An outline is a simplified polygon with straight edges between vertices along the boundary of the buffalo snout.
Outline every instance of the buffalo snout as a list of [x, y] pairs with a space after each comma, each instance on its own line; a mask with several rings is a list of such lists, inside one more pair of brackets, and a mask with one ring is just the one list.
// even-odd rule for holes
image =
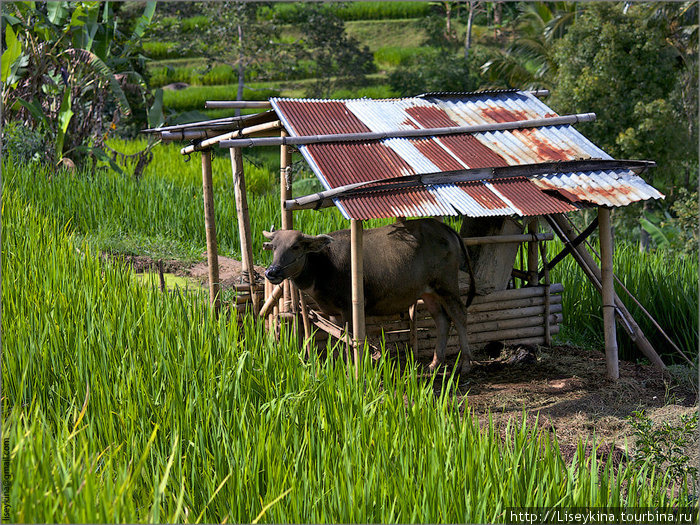
[[281, 267], [273, 264], [267, 269], [265, 273], [265, 277], [273, 284], [277, 284], [281, 283], [284, 279], [283, 271]]

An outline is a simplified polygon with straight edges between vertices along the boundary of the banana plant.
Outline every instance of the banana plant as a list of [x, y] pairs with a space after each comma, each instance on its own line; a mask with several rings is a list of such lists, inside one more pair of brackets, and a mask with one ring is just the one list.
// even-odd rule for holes
[[[1, 67], [2, 95], [5, 110], [3, 121], [19, 119], [31, 127], [41, 126], [48, 130], [54, 145], [54, 161], [58, 162], [69, 153], [101, 159], [107, 157], [103, 151], [105, 128], [121, 117], [132, 115], [132, 110], [123, 86], [130, 84], [133, 91], [139, 92], [145, 107], [152, 96], [145, 80], [134, 66], [141, 59], [140, 42], [153, 17], [156, 2], [148, 2], [129, 35], [122, 32], [111, 2], [22, 2], [2, 3], [2, 32], [5, 42]], [[111, 117], [105, 113], [112, 100], [118, 111]]]

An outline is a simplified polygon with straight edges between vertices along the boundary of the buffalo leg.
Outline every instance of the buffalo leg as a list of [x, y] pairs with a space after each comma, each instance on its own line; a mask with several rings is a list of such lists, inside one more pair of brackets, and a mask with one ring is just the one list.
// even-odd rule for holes
[[458, 363], [456, 363], [456, 369], [457, 373], [467, 373], [471, 366], [471, 354], [468, 343], [467, 324], [467, 313], [466, 308], [461, 302], [459, 297], [451, 293], [439, 296], [444, 308], [454, 324], [457, 331], [460, 343], [461, 352], [461, 356]]
[[449, 319], [444, 309], [435, 295], [431, 294], [424, 294], [422, 298], [436, 325], [437, 333], [437, 342], [432, 361], [428, 368], [432, 371], [444, 362], [450, 323]]

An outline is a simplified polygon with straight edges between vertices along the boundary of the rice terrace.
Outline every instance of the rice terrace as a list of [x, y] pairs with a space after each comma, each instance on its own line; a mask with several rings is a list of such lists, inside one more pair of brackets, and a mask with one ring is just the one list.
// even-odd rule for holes
[[698, 523], [698, 2], [490, 2], [469, 0], [449, 2], [1, 2], [2, 19], [2, 522], [345, 523]]

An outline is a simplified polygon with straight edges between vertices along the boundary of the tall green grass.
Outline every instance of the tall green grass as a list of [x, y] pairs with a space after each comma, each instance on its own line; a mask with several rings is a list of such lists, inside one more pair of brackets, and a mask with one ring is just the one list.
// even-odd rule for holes
[[[616, 275], [680, 348], [692, 359], [697, 359], [699, 342], [698, 319], [698, 260], [694, 257], [684, 257], [665, 250], [660, 250], [644, 253], [632, 244], [616, 243], [613, 265]], [[601, 346], [603, 339], [602, 303], [600, 296], [573, 258], [567, 257], [554, 268], [551, 275], [552, 281], [563, 283], [565, 291], [563, 297], [564, 323], [575, 330], [577, 339]], [[679, 363], [686, 363], [672, 348], [648, 318], [616, 283], [616, 291], [655, 348], [664, 358]], [[620, 356], [625, 359], [631, 360], [643, 358], [641, 354], [625, 331], [618, 326], [617, 334]], [[548, 242], [551, 258], [563, 248], [562, 242]]]
[[[95, 173], [55, 172], [16, 165], [7, 159], [3, 165], [4, 185], [11, 190], [16, 190], [43, 213], [69, 223], [76, 233], [84, 237], [101, 250], [192, 260], [199, 258], [206, 250], [201, 191], [201, 165], [197, 153], [186, 163], [179, 153], [179, 145], [158, 145], [154, 150], [154, 159], [139, 182], [107, 170]], [[696, 259], [674, 257], [662, 250], [645, 254], [620, 243], [616, 248], [614, 265], [616, 274], [688, 356], [697, 356], [698, 340], [698, 264]], [[571, 257], [566, 257], [552, 272], [552, 282], [563, 282], [565, 289], [563, 298], [565, 337], [575, 343], [598, 347], [602, 344], [602, 318], [600, 297]], [[277, 152], [271, 151], [271, 156], [245, 163], [253, 241], [253, 253], [257, 264], [267, 265], [270, 261], [270, 252], [262, 250], [262, 232], [280, 224]], [[239, 239], [228, 154], [217, 151], [212, 165], [219, 250], [224, 255], [240, 257]], [[294, 213], [295, 226], [310, 234], [324, 233], [349, 227], [336, 208], [320, 212], [309, 210]], [[665, 357], [676, 360], [676, 356], [656, 329], [622, 291], [617, 291], [657, 350]], [[632, 360], [642, 357], [625, 332], [619, 329], [618, 338], [621, 358]], [[134, 152], [143, 143], [114, 141], [113, 147], [126, 153]], [[562, 248], [560, 242], [549, 243], [550, 258]], [[376, 227], [388, 221], [369, 221], [368, 227]]]
[[[212, 86], [193, 86], [183, 90], [172, 90], [164, 91], [163, 104], [165, 108], [180, 111], [184, 111], [192, 109], [204, 109], [206, 100], [236, 100], [237, 85], [231, 84], [230, 85]], [[247, 86], [244, 90], [243, 100], [265, 100], [271, 97], [279, 96], [279, 91], [265, 87], [258, 87], [255, 84]]]
[[628, 506], [672, 507], [691, 504], [687, 486], [670, 488], [669, 478], [644, 466], [641, 470], [586, 459], [583, 451], [568, 465], [549, 436], [522, 422], [511, 425], [502, 433], [491, 424], [482, 429], [468, 410], [461, 416], [449, 382], [437, 397], [430, 382], [420, 379], [413, 365], [400, 372], [387, 359], [374, 366], [366, 355], [357, 380], [341, 361], [305, 360], [290, 335], [283, 331], [279, 344], [248, 318], [240, 325], [224, 316], [214, 317], [203, 295], [165, 294], [135, 283], [131, 273], [119, 265], [100, 262], [88, 245], [77, 243], [64, 221], [47, 216], [18, 189], [3, 185], [2, 316], [3, 350], [3, 436], [9, 439], [9, 522], [504, 522], [507, 508], [545, 505], [611, 507]]

